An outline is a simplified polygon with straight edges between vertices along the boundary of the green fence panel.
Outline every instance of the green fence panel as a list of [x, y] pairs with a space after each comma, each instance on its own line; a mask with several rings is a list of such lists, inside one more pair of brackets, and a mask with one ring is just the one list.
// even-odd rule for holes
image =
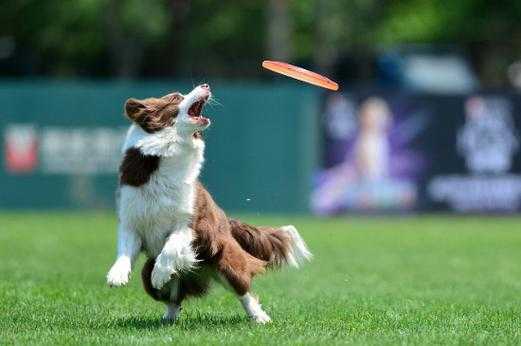
[[[0, 85], [0, 134], [2, 138], [2, 159], [0, 169], [0, 208], [110, 208], [114, 206], [120, 145], [129, 123], [122, 115], [123, 103], [129, 97], [145, 97], [162, 95], [173, 90], [190, 91], [192, 83], [144, 82], [140, 83], [87, 81], [75, 82], [49, 81], [2, 81]], [[247, 212], [288, 212], [301, 213], [307, 211], [312, 171], [316, 165], [318, 137], [317, 115], [319, 95], [315, 89], [294, 84], [248, 83], [210, 83], [220, 105], [208, 106], [205, 111], [214, 122], [205, 135], [207, 146], [205, 167], [201, 179], [220, 204], [228, 210]]]

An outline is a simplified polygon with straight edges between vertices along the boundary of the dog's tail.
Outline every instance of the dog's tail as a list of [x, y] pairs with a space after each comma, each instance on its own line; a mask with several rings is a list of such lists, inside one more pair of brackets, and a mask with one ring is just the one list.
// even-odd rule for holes
[[245, 251], [257, 258], [267, 262], [270, 267], [277, 267], [286, 264], [297, 268], [306, 261], [310, 260], [312, 256], [305, 243], [295, 227], [291, 225], [283, 226], [279, 228], [265, 227], [257, 227], [246, 224], [236, 220], [230, 219], [231, 232], [233, 236]]

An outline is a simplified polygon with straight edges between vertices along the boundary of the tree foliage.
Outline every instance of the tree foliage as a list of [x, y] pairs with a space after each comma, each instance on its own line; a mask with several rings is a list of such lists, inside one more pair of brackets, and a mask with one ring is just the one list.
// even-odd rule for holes
[[[0, 61], [4, 74], [35, 74], [64, 76], [185, 77], [195, 74], [246, 76], [257, 73], [258, 62], [264, 58], [282, 54], [284, 58], [304, 62], [326, 69], [341, 55], [374, 52], [384, 47], [414, 43], [449, 43], [468, 48], [494, 73], [516, 60], [521, 52], [521, 1], [458, 0], [454, 1], [430, 0], [279, 0], [273, 1], [143, 0], [20, 0], [3, 2], [0, 14], [0, 38], [9, 38], [15, 42], [15, 50], [9, 63], [4, 59]], [[273, 12], [274, 4], [279, 5], [279, 12]], [[272, 33], [280, 32], [280, 38]]]

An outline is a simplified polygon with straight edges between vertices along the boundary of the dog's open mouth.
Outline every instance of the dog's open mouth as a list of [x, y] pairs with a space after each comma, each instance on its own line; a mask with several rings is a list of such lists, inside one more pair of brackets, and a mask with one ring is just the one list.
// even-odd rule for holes
[[205, 117], [202, 115], [202, 111], [205, 105], [208, 98], [208, 96], [207, 96], [197, 101], [192, 104], [188, 110], [188, 114], [193, 121], [199, 124], [203, 124], [204, 125], [209, 123], [209, 119]]

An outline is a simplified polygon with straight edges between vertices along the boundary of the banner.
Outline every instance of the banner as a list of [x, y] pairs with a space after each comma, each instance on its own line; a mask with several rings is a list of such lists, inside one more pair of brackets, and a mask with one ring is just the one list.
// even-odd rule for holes
[[514, 94], [482, 94], [459, 96], [418, 95], [402, 93], [369, 92], [357, 94], [331, 94], [325, 100], [321, 117], [324, 136], [322, 166], [315, 176], [311, 198], [311, 209], [318, 215], [332, 215], [347, 212], [400, 212], [426, 210], [442, 210], [460, 212], [516, 212], [521, 210], [521, 160], [519, 140], [521, 124], [521, 96]]
[[[143, 98], [163, 95], [174, 90], [189, 92], [193, 87], [191, 82], [167, 82], [39, 81], [0, 81], [0, 209], [106, 209], [115, 207], [118, 185], [118, 166], [122, 157], [122, 146], [129, 121], [123, 114], [123, 105], [129, 97]], [[230, 212], [307, 213], [311, 179], [316, 162], [316, 148], [318, 133], [315, 123], [319, 105], [319, 95], [316, 88], [301, 88], [292, 83], [272, 85], [263, 83], [212, 83], [212, 89], [221, 104], [209, 104], [204, 112], [212, 119], [212, 127], [205, 132], [205, 164], [200, 178], [220, 206]]]
[[39, 127], [35, 124], [18, 124], [14, 123], [9, 125], [4, 129], [6, 170], [12, 174], [30, 173], [36, 171], [47, 174], [83, 174], [87, 175], [108, 174], [116, 174], [121, 154], [121, 147], [126, 133], [127, 127], [69, 127], [47, 126]]

